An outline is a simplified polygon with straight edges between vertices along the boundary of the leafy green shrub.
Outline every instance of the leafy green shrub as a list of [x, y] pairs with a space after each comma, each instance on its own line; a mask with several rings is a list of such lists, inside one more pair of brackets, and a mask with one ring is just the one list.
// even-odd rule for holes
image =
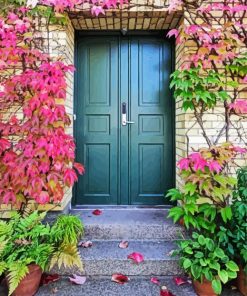
[[219, 247], [219, 244], [215, 241], [209, 238], [194, 232], [192, 235], [192, 239], [179, 242], [179, 249], [172, 254], [180, 256], [180, 264], [183, 269], [194, 279], [202, 282], [204, 278], [212, 282], [212, 286], [216, 294], [220, 294], [222, 289], [222, 283], [227, 283], [228, 281], [237, 277], [237, 272], [239, 269], [235, 262], [230, 259], [223, 249]]
[[227, 250], [228, 254], [242, 265], [247, 273], [247, 167], [240, 169], [237, 174], [238, 180], [236, 191], [234, 192], [234, 196], [232, 206], [231, 206], [233, 218], [228, 225], [222, 226], [220, 228], [220, 232], [217, 234], [223, 247]]
[[79, 238], [83, 233], [83, 227], [81, 222], [77, 216], [63, 215], [59, 216], [53, 226], [41, 224], [47, 213], [39, 213], [36, 211], [23, 218], [17, 213], [7, 222], [0, 219], [0, 275], [6, 273], [10, 284], [9, 291], [10, 296], [28, 272], [28, 265], [34, 263], [40, 266], [43, 271], [48, 270], [57, 262], [59, 267], [63, 266], [68, 267], [76, 266], [82, 270], [81, 259], [77, 249], [77, 242]]

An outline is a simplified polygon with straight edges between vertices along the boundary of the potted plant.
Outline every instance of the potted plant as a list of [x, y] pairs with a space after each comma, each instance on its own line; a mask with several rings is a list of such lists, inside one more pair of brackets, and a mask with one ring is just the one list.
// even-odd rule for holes
[[234, 193], [233, 198], [232, 206], [231, 206], [233, 218], [229, 224], [220, 227], [220, 231], [218, 234], [219, 239], [222, 245], [226, 250], [231, 257], [239, 264], [239, 270], [237, 280], [237, 285], [239, 290], [243, 295], [247, 296], [247, 242], [246, 238], [247, 224], [247, 167], [238, 170], [237, 175], [238, 178], [237, 187]]
[[64, 266], [69, 268], [75, 266], [82, 270], [81, 259], [77, 249], [78, 238], [83, 234], [83, 227], [79, 218], [71, 215], [60, 215], [52, 226], [41, 223], [45, 217], [46, 213], [39, 213], [35, 211], [23, 218], [19, 213], [15, 213], [9, 221], [0, 220], [0, 275], [5, 274], [7, 283], [9, 290], [9, 295], [20, 296], [31, 296], [35, 294], [39, 286], [42, 272], [51, 268], [57, 263], [58, 267]]
[[198, 296], [212, 296], [219, 295], [222, 290], [222, 283], [227, 283], [228, 281], [237, 277], [237, 273], [239, 269], [236, 263], [232, 261], [222, 248], [220, 248], [218, 242], [195, 232], [192, 235], [192, 239], [186, 240], [179, 242], [179, 249], [174, 252], [174, 256], [179, 254], [180, 258], [179, 262], [183, 270], [192, 277], [194, 287]]

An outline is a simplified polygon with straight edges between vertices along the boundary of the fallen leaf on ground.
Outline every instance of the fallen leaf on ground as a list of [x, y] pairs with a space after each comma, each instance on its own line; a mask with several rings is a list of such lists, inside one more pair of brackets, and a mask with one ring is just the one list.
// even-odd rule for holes
[[102, 211], [98, 209], [97, 209], [93, 211], [92, 214], [97, 215], [101, 215], [102, 213]]
[[80, 243], [79, 241], [78, 247], [80, 247], [87, 248], [92, 247], [93, 243], [90, 241], [88, 241], [84, 242], [86, 241], [81, 241]]
[[52, 294], [56, 294], [58, 292], [58, 288], [56, 287], [51, 290]]
[[160, 292], [160, 296], [175, 296], [173, 293], [168, 290], [166, 286], [162, 286]]
[[151, 280], [152, 283], [159, 285], [160, 283], [159, 279], [155, 277], [152, 277]]
[[134, 253], [129, 254], [127, 258], [132, 260], [136, 263], [142, 263], [140, 262], [144, 261], [144, 256], [140, 253], [136, 252], [132, 252]]
[[46, 285], [52, 282], [55, 282], [59, 280], [60, 278], [61, 277], [57, 274], [51, 274], [43, 273], [41, 279], [40, 285], [43, 286], [41, 285]]
[[128, 247], [129, 243], [128, 241], [121, 241], [118, 246], [120, 246], [118, 247], [124, 249]]
[[78, 276], [74, 274], [73, 273], [73, 277], [69, 277], [70, 282], [71, 282], [78, 285], [83, 285], [86, 281], [86, 277], [84, 276]]
[[113, 274], [111, 280], [111, 281], [115, 282], [119, 284], [123, 284], [127, 283], [130, 279], [126, 276], [125, 275], [116, 273], [117, 274]]
[[168, 252], [167, 255], [168, 256], [173, 256], [173, 254], [175, 250], [172, 250]]
[[188, 282], [189, 281], [185, 278], [181, 277], [173, 277], [173, 280], [177, 286], [184, 285], [182, 284], [187, 284]]

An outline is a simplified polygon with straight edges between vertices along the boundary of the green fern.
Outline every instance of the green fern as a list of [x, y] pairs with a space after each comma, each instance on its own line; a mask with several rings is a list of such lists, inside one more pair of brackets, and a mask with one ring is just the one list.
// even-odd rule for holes
[[6, 221], [0, 220], [0, 237], [6, 235], [11, 235], [11, 234], [13, 230], [12, 224], [8, 224]]
[[0, 276], [4, 273], [7, 268], [7, 266], [6, 262], [2, 261], [0, 261]]
[[78, 267], [82, 272], [83, 268], [81, 257], [79, 252], [78, 251], [77, 246], [76, 246], [72, 244], [67, 245], [64, 244], [60, 246], [60, 247], [53, 255], [50, 262], [50, 269], [51, 269], [56, 265], [57, 265], [59, 269], [63, 266], [66, 268], [71, 268], [74, 266]]
[[0, 237], [0, 259], [2, 255], [8, 242], [8, 240], [5, 235], [1, 236]]
[[7, 274], [9, 285], [9, 295], [11, 295], [18, 285], [28, 272], [28, 265], [34, 263], [40, 266], [42, 270], [46, 270], [48, 266], [52, 267], [56, 264], [60, 267], [70, 268], [76, 266], [81, 270], [83, 269], [80, 255], [77, 246], [78, 240], [83, 232], [83, 225], [78, 217], [69, 215], [63, 215], [59, 216], [53, 226], [41, 224], [46, 214], [35, 211], [25, 216], [18, 214], [14, 214], [8, 222], [0, 220], [0, 275], [4, 273]]
[[8, 272], [7, 276], [9, 283], [9, 292], [8, 296], [10, 296], [14, 291], [17, 287], [23, 278], [28, 274], [29, 270], [27, 266], [28, 261], [16, 261], [18, 262], [13, 262], [8, 268]]

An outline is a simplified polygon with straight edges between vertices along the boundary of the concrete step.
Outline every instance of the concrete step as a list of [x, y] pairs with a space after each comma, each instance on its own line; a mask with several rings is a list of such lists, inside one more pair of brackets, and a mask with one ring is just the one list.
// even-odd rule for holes
[[[130, 281], [124, 285], [120, 285], [111, 281], [111, 276], [107, 277], [89, 277], [84, 285], [80, 286], [70, 284], [67, 278], [40, 288], [36, 296], [43, 296], [54, 295], [54, 289], [56, 288], [57, 292], [55, 295], [64, 296], [81, 296], [85, 295], [90, 296], [160, 296], [160, 287], [150, 281], [150, 277], [130, 277]], [[178, 287], [174, 283], [172, 277], [159, 277], [161, 284], [167, 286], [172, 293], [177, 296], [196, 296], [194, 291], [192, 285], [188, 284]], [[229, 296], [231, 294], [226, 294]]]
[[119, 208], [114, 209], [110, 208], [111, 209], [102, 209], [102, 214], [98, 216], [92, 214], [93, 209], [72, 210], [72, 213], [80, 216], [84, 224], [85, 230], [85, 236], [91, 239], [97, 238], [98, 239], [161, 239], [172, 240], [180, 237], [184, 232], [182, 227], [173, 224], [172, 220], [167, 218], [168, 213], [168, 209], [157, 209], [149, 208], [145, 209], [129, 208], [125, 209]]
[[[159, 275], [171, 275], [182, 274], [178, 264], [177, 258], [171, 257], [171, 251], [175, 249], [176, 247], [175, 243], [170, 241], [153, 240], [143, 241], [129, 241], [129, 246], [125, 249], [118, 248], [119, 241], [109, 241], [93, 240], [93, 246], [89, 248], [79, 248], [84, 266], [84, 270], [83, 274], [90, 275], [95, 275], [108, 276], [114, 273], [123, 273], [130, 276], [140, 275], [144, 276]], [[144, 257], [144, 261], [138, 264], [127, 258], [127, 256], [134, 252], [140, 252]], [[53, 271], [62, 274], [80, 273], [77, 269], [69, 270], [62, 269]]]
[[[88, 277], [86, 282], [83, 286], [73, 285], [66, 278], [62, 279], [57, 282], [41, 287], [36, 295], [37, 296], [59, 295], [60, 296], [128, 296], [160, 296], [160, 286], [154, 284], [150, 281], [150, 277], [130, 277], [130, 281], [124, 285], [120, 285], [111, 281], [111, 277]], [[162, 286], [166, 286], [174, 295], [179, 296], [195, 296], [198, 294], [195, 293], [192, 285], [188, 284], [180, 286], [179, 287], [175, 285], [172, 277], [159, 277], [160, 282]], [[242, 296], [239, 292], [235, 290], [234, 291], [229, 288], [225, 288], [220, 296]], [[53, 291], [57, 291], [56, 293]]]
[[[160, 286], [155, 285], [150, 281], [150, 277], [140, 277], [142, 276], [131, 277], [129, 282], [123, 285], [120, 285], [111, 281], [111, 276], [105, 277], [98, 276], [96, 277], [88, 277], [84, 285], [74, 285], [69, 282], [68, 277], [62, 277], [59, 281], [40, 287], [38, 291], [34, 296], [49, 296], [53, 295], [62, 296], [160, 296]], [[188, 284], [177, 287], [174, 283], [172, 277], [158, 277], [162, 286], [165, 285], [174, 295], [179, 296], [197, 296], [193, 289], [192, 285]], [[220, 296], [242, 296], [238, 291], [225, 288]], [[8, 295], [6, 286], [0, 286], [0, 296], [6, 296]]]

